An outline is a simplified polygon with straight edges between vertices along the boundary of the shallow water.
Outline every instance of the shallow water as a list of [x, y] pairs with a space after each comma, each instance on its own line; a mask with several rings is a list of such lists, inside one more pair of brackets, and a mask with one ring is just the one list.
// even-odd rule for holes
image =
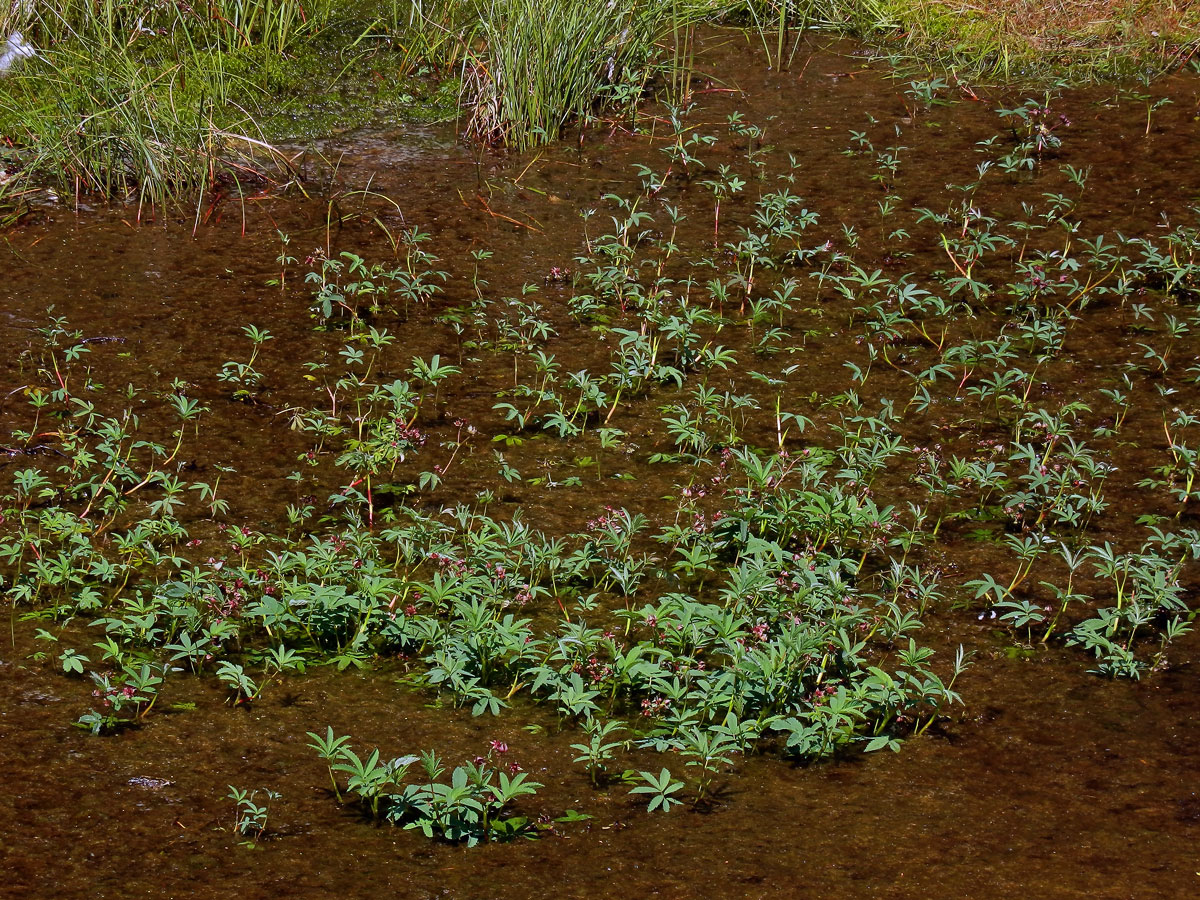
[[[252, 705], [232, 708], [213, 679], [176, 678], [162, 702], [196, 708], [156, 710], [144, 725], [98, 740], [70, 726], [90, 702], [90, 683], [56, 675], [57, 663], [34, 661], [33, 623], [17, 622], [0, 651], [0, 759], [10, 803], [0, 804], [1, 895], [16, 897], [246, 896], [433, 896], [888, 897], [956, 896], [1183, 897], [1196, 893], [1200, 826], [1200, 636], [1191, 633], [1172, 648], [1169, 668], [1132, 683], [1101, 680], [1080, 650], [1009, 653], [1010, 638], [974, 608], [946, 606], [930, 614], [921, 637], [948, 654], [961, 642], [979, 654], [959, 683], [965, 707], [901, 750], [800, 767], [767, 755], [738, 761], [711, 808], [650, 815], [620, 787], [595, 790], [571, 760], [577, 732], [557, 732], [551, 711], [521, 707], [481, 719], [398, 683], [404, 662], [383, 662], [367, 674], [317, 669], [277, 686]], [[597, 207], [588, 229], [607, 226], [606, 191], [631, 191], [633, 164], [665, 166], [652, 141], [615, 123], [526, 157], [500, 157], [456, 143], [452, 128], [390, 130], [325, 144], [312, 181], [335, 178], [335, 195], [226, 199], [199, 214], [138, 222], [128, 213], [41, 208], [9, 234], [1, 289], [5, 382], [16, 389], [32, 377], [19, 356], [50, 305], [87, 336], [118, 339], [93, 345], [97, 379], [112, 387], [156, 373], [189, 381], [213, 411], [187, 457], [192, 471], [212, 478], [218, 462], [237, 466], [222, 477], [233, 521], [273, 528], [299, 491], [284, 479], [308, 444], [285, 426], [287, 409], [305, 401], [302, 362], [339, 345], [312, 331], [305, 289], [270, 287], [282, 230], [293, 256], [346, 249], [377, 258], [388, 253], [387, 232], [418, 224], [453, 277], [432, 310], [412, 310], [386, 363], [400, 374], [413, 354], [457, 359], [457, 342], [431, 316], [467, 298], [472, 248], [495, 251], [483, 271], [496, 295], [511, 296], [531, 281], [559, 334], [549, 347], [573, 367], [603, 368], [611, 346], [564, 314], [571, 285], [548, 279], [552, 267], [571, 268], [583, 245], [580, 208]], [[974, 145], [1001, 130], [994, 109], [1025, 99], [995, 90], [925, 111], [903, 94], [906, 84], [837, 45], [801, 54], [790, 73], [769, 73], [740, 36], [714, 32], [704, 43], [695, 122], [718, 134], [733, 109], [766, 128], [772, 172], [792, 153], [800, 160], [791, 189], [822, 214], [811, 243], [841, 235], [840, 222], [859, 224], [861, 266], [947, 268], [935, 231], [914, 231], [913, 257], [899, 262], [873, 252], [892, 227], [875, 213], [882, 192], [860, 159], [844, 155], [851, 130], [870, 129], [877, 147], [905, 145], [895, 187], [907, 207], [945, 208], [948, 184], [968, 181], [979, 158]], [[470, 758], [496, 739], [541, 783], [540, 810], [580, 809], [594, 817], [537, 841], [466, 849], [429, 842], [411, 832], [372, 825], [334, 802], [304, 734], [327, 725], [388, 752], [435, 746], [449, 759]], [[1022, 199], [1068, 188], [1053, 168], [1064, 163], [1093, 169], [1076, 217], [1093, 233], [1161, 235], [1163, 222], [1184, 222], [1199, 191], [1197, 77], [1183, 74], [1153, 88], [1173, 98], [1146, 127], [1145, 105], [1108, 89], [1067, 94], [1052, 105], [1068, 117], [1061, 150], [1029, 189], [999, 182], [980, 191], [980, 204], [1016, 216]], [[552, 533], [580, 528], [606, 504], [667, 516], [671, 481], [647, 457], [668, 447], [652, 428], [669, 390], [617, 413], [633, 450], [610, 463], [636, 478], [553, 490], [498, 482], [489, 437], [506, 429], [492, 405], [513, 379], [509, 361], [483, 359], [422, 423], [446, 441], [461, 417], [481, 432], [438, 496], [469, 499], [484, 487], [498, 492], [493, 516], [522, 509], [526, 522]], [[1128, 310], [1100, 304], [1080, 315], [1061, 359], [1047, 365], [1036, 391], [1044, 404], [1095, 395], [1106, 371], [1127, 356]], [[1106, 448], [1123, 466], [1108, 484], [1109, 511], [1089, 539], [1129, 542], [1135, 515], [1163, 504], [1136, 485], [1138, 464], [1162, 451], [1156, 394], [1146, 379], [1122, 435], [1146, 436], [1144, 446]], [[823, 332], [800, 356], [755, 363], [774, 373], [793, 363], [788, 390], [798, 397], [846, 390], [845, 360], [866, 356], [844, 323], [849, 304], [823, 296], [824, 313], [793, 325]], [[267, 388], [256, 404], [232, 404], [212, 374], [247, 349], [241, 326], [253, 322], [276, 335], [262, 351]], [[269, 822], [274, 836], [250, 851], [229, 834], [230, 784], [281, 792]], [[1004, 565], [999, 548], [970, 539], [971, 523], [954, 523], [936, 553], [955, 584]], [[968, 409], [945, 404], [905, 420], [911, 442], [972, 443], [989, 434]], [[560, 478], [583, 450], [530, 440], [505, 452], [522, 472]], [[680, 242], [700, 249], [710, 240], [709, 197], [697, 178], [669, 192], [694, 213]], [[722, 238], [747, 219], [749, 205], [735, 200], [722, 209]], [[6, 389], [0, 425], [17, 428], [27, 415]], [[870, 393], [886, 396], [905, 382], [881, 366]], [[725, 139], [705, 162], [736, 158]], [[741, 348], [747, 339], [730, 328], [719, 340]], [[908, 495], [897, 473], [888, 487], [897, 500]], [[1181, 345], [1180, 360], [1196, 353], [1194, 334]], [[954, 326], [986, 332], [987, 321]]]

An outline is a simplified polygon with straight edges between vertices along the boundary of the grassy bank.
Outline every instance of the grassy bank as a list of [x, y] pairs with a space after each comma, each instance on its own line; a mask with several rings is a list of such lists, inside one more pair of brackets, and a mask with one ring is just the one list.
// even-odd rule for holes
[[757, 31], [769, 65], [787, 65], [803, 32], [821, 29], [861, 36], [888, 54], [994, 77], [1023, 78], [1056, 74], [1081, 79], [1124, 74], [1154, 75], [1190, 61], [1200, 42], [1200, 6], [1183, 2], [1001, 0], [982, 6], [959, 0], [539, 0], [213, 0], [193, 6], [109, 0], [49, 0], [35, 5], [15, 4], [0, 16], [0, 39], [19, 29], [39, 55], [18, 61], [0, 82], [0, 205], [34, 184], [52, 184], [65, 194], [98, 194], [153, 203], [197, 195], [219, 181], [286, 181], [292, 173], [275, 143], [303, 141], [379, 121], [450, 116], [462, 107], [468, 133], [489, 143], [522, 149], [557, 138], [564, 127], [604, 106], [631, 106], [651, 92], [668, 92], [677, 101], [685, 91], [692, 30], [702, 20], [736, 23]]
[[193, 197], [219, 181], [256, 182], [290, 178], [286, 157], [274, 145], [325, 136], [385, 118], [442, 118], [454, 114], [456, 92], [417, 55], [398, 51], [391, 2], [347, 6], [327, 0], [282, 3], [277, 0], [223, 0], [186, 9], [145, 2], [91, 4], [60, 0], [23, 15], [12, 13], [4, 34], [18, 28], [39, 55], [19, 61], [0, 83], [0, 158], [10, 198], [30, 184], [52, 185], [65, 195], [98, 194], [150, 203]]

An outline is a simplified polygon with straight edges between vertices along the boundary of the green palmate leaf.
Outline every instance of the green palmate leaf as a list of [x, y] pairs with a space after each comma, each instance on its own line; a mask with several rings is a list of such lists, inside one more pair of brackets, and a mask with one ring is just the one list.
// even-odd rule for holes
[[670, 810], [674, 806], [684, 802], [673, 795], [684, 787], [682, 782], [672, 781], [670, 771], [665, 766], [657, 776], [650, 772], [640, 771], [640, 777], [647, 783], [635, 787], [630, 790], [630, 794], [642, 794], [651, 795], [648, 804], [648, 811], [653, 811], [660, 808], [665, 812]]

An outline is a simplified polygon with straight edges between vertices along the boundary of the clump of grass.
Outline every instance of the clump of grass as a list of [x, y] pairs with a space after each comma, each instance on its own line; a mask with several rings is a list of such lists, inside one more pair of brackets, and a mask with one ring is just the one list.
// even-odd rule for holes
[[480, 49], [465, 64], [463, 97], [472, 110], [468, 131], [490, 143], [505, 143], [520, 150], [558, 137], [565, 124], [588, 113], [607, 86], [626, 84], [635, 79], [634, 73], [651, 57], [655, 41], [679, 7], [668, 0], [614, 0], [601, 10], [587, 0], [481, 0], [478, 8]]
[[893, 33], [898, 27], [888, 0], [743, 0], [733, 3], [710, 0], [706, 6], [722, 17], [747, 21], [758, 34], [770, 65], [776, 69], [789, 65], [804, 31], [809, 29], [844, 33], [859, 36], [876, 36]]

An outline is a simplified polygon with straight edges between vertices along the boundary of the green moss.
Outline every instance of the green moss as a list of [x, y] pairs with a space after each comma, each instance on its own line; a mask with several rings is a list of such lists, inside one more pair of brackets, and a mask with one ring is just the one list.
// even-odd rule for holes
[[246, 52], [230, 58], [227, 65], [235, 77], [236, 93], [230, 98], [235, 107], [245, 110], [258, 132], [271, 142], [294, 142], [321, 138], [361, 128], [374, 122], [437, 121], [452, 118], [456, 112], [457, 82], [410, 74], [405, 59], [385, 46], [374, 52], [359, 52], [347, 62], [325, 47], [308, 48], [286, 59], [259, 52]]

